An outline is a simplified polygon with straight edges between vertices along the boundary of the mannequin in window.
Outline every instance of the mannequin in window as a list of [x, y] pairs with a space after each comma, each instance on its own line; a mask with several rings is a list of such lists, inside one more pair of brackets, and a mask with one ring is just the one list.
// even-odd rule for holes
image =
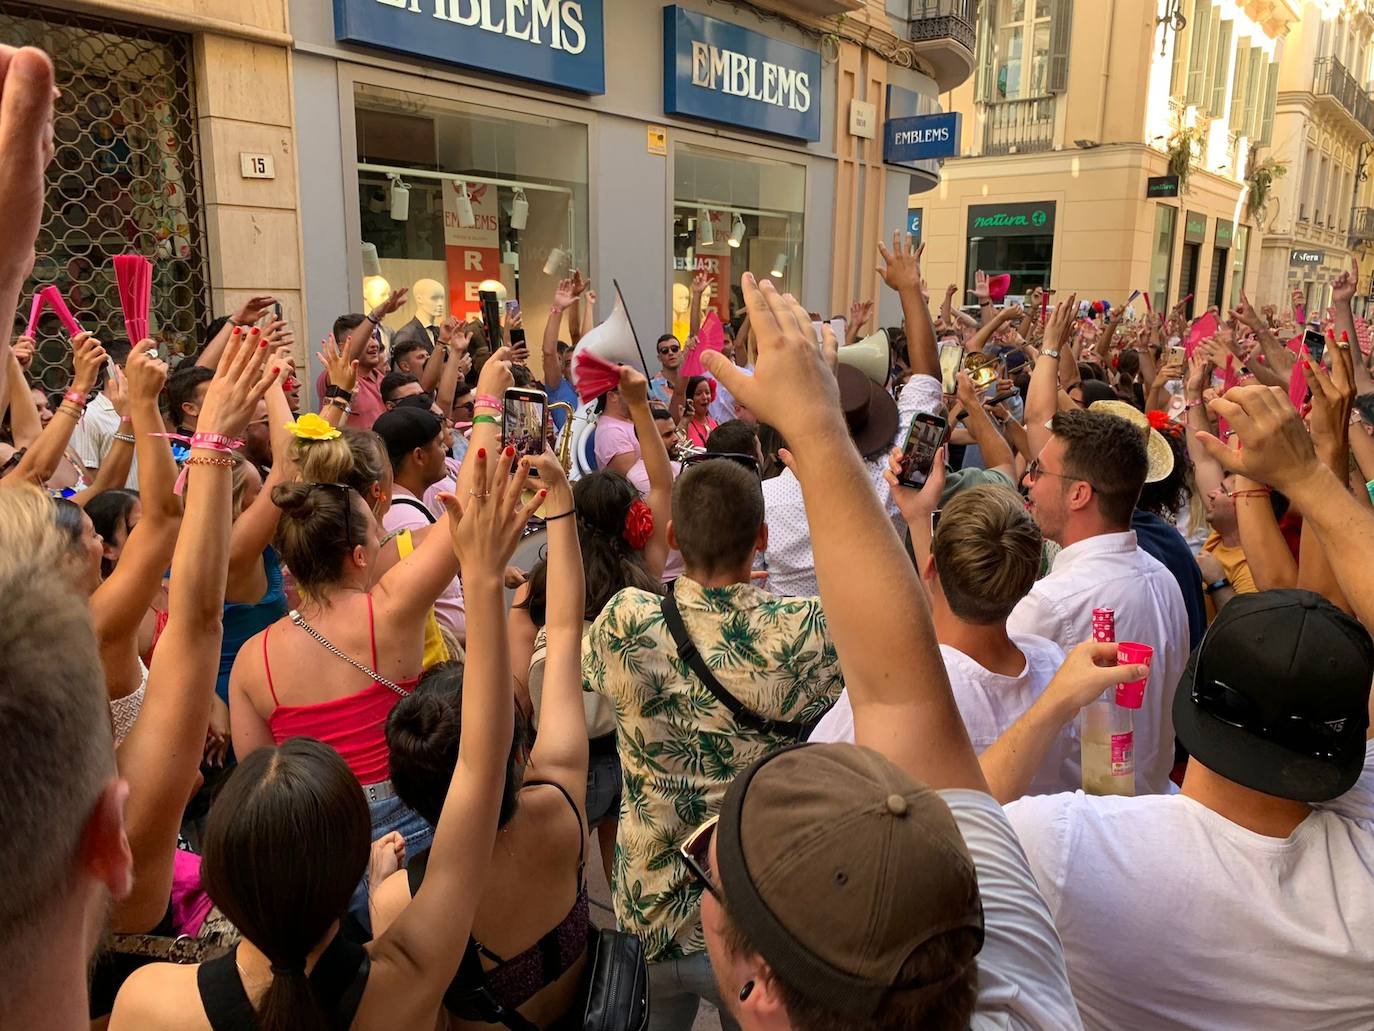
[[447, 309], [446, 287], [433, 279], [424, 278], [415, 282], [411, 290], [411, 297], [416, 307], [416, 317], [396, 331], [392, 339], [393, 345], [414, 340], [423, 344], [427, 349], [432, 350], [438, 338], [439, 326], [443, 322]]
[[[389, 282], [383, 277], [379, 275], [364, 277], [363, 289], [366, 308], [362, 309], [368, 313], [379, 307], [391, 294], [391, 288]], [[378, 327], [381, 334], [383, 346], [389, 350], [394, 332], [383, 324]]]

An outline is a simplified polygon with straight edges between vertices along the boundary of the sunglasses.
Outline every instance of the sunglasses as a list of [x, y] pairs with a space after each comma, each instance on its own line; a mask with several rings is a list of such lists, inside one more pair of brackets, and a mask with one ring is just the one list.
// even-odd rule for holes
[[680, 345], [673, 344], [658, 348], [658, 353], [661, 355], [675, 354], [681, 351]]
[[1093, 483], [1083, 478], [1052, 472], [1044, 468], [1041, 460], [1038, 456], [1030, 462], [1026, 469], [1024, 477], [1028, 483], [1033, 483], [1042, 475], [1047, 475], [1067, 481], [1087, 483], [1094, 491], [1101, 493]]
[[1266, 721], [1249, 698], [1225, 684], [1215, 680], [1195, 677], [1191, 692], [1192, 701], [1203, 711], [1222, 722], [1269, 741], [1295, 753], [1329, 761], [1342, 758], [1347, 752], [1348, 726], [1356, 725], [1359, 721], [1347, 719], [1326, 722], [1298, 715], [1289, 715], [1272, 724]]
[[319, 482], [311, 484], [312, 491], [321, 489], [333, 492], [339, 493], [344, 503], [344, 515], [346, 541], [350, 549], [354, 546], [354, 539], [352, 529], [352, 498], [353, 488], [345, 484], [334, 482]]
[[711, 841], [720, 817], [713, 816], [701, 825], [690, 835], [679, 849], [679, 853], [692, 879], [696, 881], [720, 903], [724, 902], [721, 892], [712, 875], [709, 858]]
[[743, 453], [712, 452], [706, 451], [689, 454], [681, 460], [681, 465], [684, 470], [689, 467], [706, 461], [720, 459], [732, 461], [745, 467], [761, 477], [761, 473], [756, 456]]

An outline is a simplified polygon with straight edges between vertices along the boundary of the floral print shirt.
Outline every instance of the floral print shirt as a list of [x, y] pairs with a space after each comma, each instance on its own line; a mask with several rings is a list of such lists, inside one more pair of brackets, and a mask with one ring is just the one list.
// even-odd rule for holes
[[[691, 955], [705, 949], [699, 914], [700, 886], [691, 879], [677, 851], [686, 838], [719, 807], [732, 780], [766, 752], [790, 743], [741, 726], [681, 660], [661, 612], [661, 596], [630, 587], [614, 596], [583, 637], [583, 689], [605, 696], [615, 707], [623, 786], [614, 871], [614, 903], [620, 928], [642, 938], [650, 962]], [[708, 589], [684, 576], [676, 581], [675, 597], [687, 631], [721, 685], [759, 716], [813, 723], [834, 703], [844, 685], [819, 598], [778, 598], [746, 583]]]

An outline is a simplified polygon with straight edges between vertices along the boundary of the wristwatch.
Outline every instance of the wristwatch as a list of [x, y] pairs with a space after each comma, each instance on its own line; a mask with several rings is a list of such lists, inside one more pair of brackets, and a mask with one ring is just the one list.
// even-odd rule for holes
[[325, 398], [342, 398], [346, 403], [351, 401], [352, 396], [352, 392], [345, 389], [333, 383], [326, 385], [325, 392]]
[[1209, 595], [1217, 591], [1231, 586], [1231, 583], [1227, 577], [1223, 577], [1215, 581], [1205, 585], [1204, 590]]

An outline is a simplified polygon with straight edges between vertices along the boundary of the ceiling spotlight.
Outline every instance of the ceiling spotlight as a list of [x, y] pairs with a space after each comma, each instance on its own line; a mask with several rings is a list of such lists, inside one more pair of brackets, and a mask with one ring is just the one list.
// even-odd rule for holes
[[770, 276], [774, 278], [781, 278], [787, 266], [787, 256], [785, 252], [779, 252], [770, 271]]
[[407, 221], [409, 212], [409, 201], [410, 187], [404, 183], [399, 175], [391, 174], [388, 177], [390, 181], [390, 217], [396, 221]]
[[746, 228], [741, 216], [736, 214], [728, 241], [730, 247], [734, 248], [738, 248], [746, 233]]
[[697, 240], [698, 246], [707, 247], [714, 245], [714, 227], [708, 209], [703, 207], [698, 210], [697, 219]]
[[363, 273], [364, 277], [381, 277], [382, 273], [377, 246], [370, 242], [364, 241], [361, 246]]
[[458, 224], [462, 228], [475, 228], [476, 222], [467, 182], [463, 182], [455, 185]]
[[529, 204], [523, 189], [516, 188], [511, 208], [510, 227], [517, 231], [526, 229], [529, 210]]

